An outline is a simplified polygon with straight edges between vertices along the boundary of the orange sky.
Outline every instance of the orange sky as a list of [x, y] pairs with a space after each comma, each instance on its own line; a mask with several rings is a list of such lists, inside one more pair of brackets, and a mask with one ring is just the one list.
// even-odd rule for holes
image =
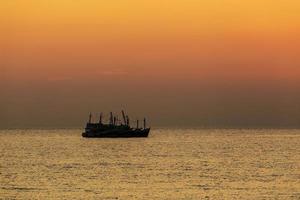
[[190, 1], [151, 1], [129, 0], [107, 1], [62, 0], [44, 1], [34, 0], [22, 1], [24, 0], [1, 1], [1, 38], [4, 49], [4, 64], [11, 68], [12, 73], [18, 70], [38, 70], [49, 71], [53, 75], [69, 73], [70, 68], [76, 74], [81, 74], [83, 68], [93, 70], [104, 70], [115, 71], [111, 69], [126, 71], [149, 68], [155, 73], [164, 73], [170, 69], [177, 71], [188, 68], [194, 72], [201, 73], [202, 69], [206, 71], [214, 65], [217, 69], [211, 69], [214, 73], [219, 73], [230, 68], [244, 72], [243, 65], [247, 64], [250, 71], [257, 71], [271, 76], [278, 71], [282, 75], [292, 76], [295, 72], [299, 73], [299, 69], [295, 69], [292, 65], [298, 64], [299, 44], [300, 26], [299, 1], [268, 0], [262, 1], [257, 0], [245, 2], [236, 0]]
[[[12, 98], [18, 99], [19, 91], [29, 90], [35, 94], [39, 94], [39, 87], [55, 90], [56, 86], [68, 88], [68, 84], [90, 91], [87, 87], [93, 85], [99, 86], [107, 85], [113, 89], [127, 91], [135, 85], [139, 91], [144, 88], [152, 91], [157, 87], [163, 88], [167, 91], [179, 89], [186, 90], [191, 90], [204, 87], [208, 90], [220, 90], [221, 85], [230, 84], [235, 88], [258, 87], [273, 89], [280, 87], [291, 89], [299, 88], [300, 80], [300, 0], [253, 0], [249, 1], [233, 0], [211, 0], [207, 1], [193, 0], [115, 0], [111, 1], [91, 0], [53, 0], [49, 1], [33, 0], [11, 0], [0, 2], [0, 84], [4, 94], [15, 91]], [[193, 94], [187, 98], [193, 99]], [[118, 94], [111, 97], [118, 98]]]

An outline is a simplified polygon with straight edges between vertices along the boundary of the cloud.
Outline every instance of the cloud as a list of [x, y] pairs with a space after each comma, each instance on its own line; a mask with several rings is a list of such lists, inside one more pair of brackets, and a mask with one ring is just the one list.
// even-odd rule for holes
[[69, 81], [73, 79], [72, 77], [68, 76], [57, 76], [55, 77], [48, 77], [48, 79], [47, 80], [51, 82], [56, 82], [65, 81]]
[[121, 70], [118, 69], [114, 70], [105, 70], [98, 72], [98, 74], [108, 76], [123, 75], [127, 75], [128, 73], [128, 72]]

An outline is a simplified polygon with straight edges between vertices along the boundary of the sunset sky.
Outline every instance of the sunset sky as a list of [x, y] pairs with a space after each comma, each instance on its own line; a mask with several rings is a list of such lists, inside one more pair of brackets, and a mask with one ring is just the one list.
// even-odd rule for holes
[[300, 127], [300, 0], [294, 0], [171, 0], [27, 0], [0, 1], [0, 128], [28, 127], [83, 127], [89, 112], [117, 112], [121, 109], [127, 110], [130, 115], [138, 117], [148, 116], [152, 126], [209, 127]]

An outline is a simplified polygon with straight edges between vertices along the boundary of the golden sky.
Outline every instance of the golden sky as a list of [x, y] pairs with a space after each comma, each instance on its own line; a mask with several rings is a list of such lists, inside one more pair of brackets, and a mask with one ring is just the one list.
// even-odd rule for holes
[[[27, 110], [36, 110], [32, 99], [41, 94], [41, 91], [55, 91], [58, 87], [67, 90], [72, 86], [72, 94], [60, 97], [64, 99], [76, 95], [75, 88], [80, 88], [85, 91], [88, 99], [93, 87], [109, 87], [116, 93], [110, 94], [112, 98], [128, 98], [126, 105], [135, 102], [129, 98], [145, 88], [159, 96], [169, 93], [176, 97], [176, 90], [191, 91], [186, 97], [191, 101], [199, 96], [199, 91], [224, 91], [224, 83], [232, 90], [244, 90], [251, 87], [256, 96], [260, 89], [273, 90], [281, 87], [284, 92], [299, 89], [300, 81], [300, 0], [253, 0], [249, 1], [233, 0], [112, 0], [10, 0], [0, 2], [0, 78], [1, 88], [7, 96], [7, 100], [0, 105], [6, 105], [9, 99], [31, 99], [27, 104]], [[153, 106], [162, 105], [164, 101], [158, 98], [153, 100]], [[293, 101], [296, 97], [288, 93], [289, 99], [284, 103]], [[102, 104], [111, 108], [114, 104], [108, 101]], [[17, 112], [25, 106], [16, 100], [20, 108]], [[259, 102], [266, 98], [258, 95]], [[178, 107], [179, 102], [174, 102], [174, 107]], [[21, 95], [20, 90], [29, 92]], [[40, 100], [41, 104], [50, 101]], [[187, 116], [195, 114], [190, 111]], [[207, 102], [202, 102], [204, 108]], [[82, 113], [87, 109], [82, 107]], [[224, 93], [222, 98], [228, 97]], [[161, 88], [161, 92], [155, 90]], [[101, 95], [96, 97], [102, 99]], [[83, 100], [80, 104], [87, 102]]]

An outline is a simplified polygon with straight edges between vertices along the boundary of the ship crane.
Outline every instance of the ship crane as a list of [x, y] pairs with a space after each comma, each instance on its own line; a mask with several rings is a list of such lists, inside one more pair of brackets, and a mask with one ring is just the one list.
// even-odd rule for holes
[[127, 125], [126, 117], [124, 111], [122, 109], [122, 114], [124, 125]]

